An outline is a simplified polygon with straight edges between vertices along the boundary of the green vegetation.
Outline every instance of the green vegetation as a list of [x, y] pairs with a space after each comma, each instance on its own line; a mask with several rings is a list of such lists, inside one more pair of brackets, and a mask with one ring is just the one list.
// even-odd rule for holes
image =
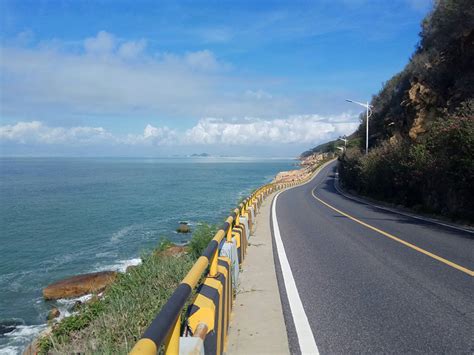
[[196, 260], [202, 253], [216, 233], [218, 229], [215, 225], [204, 224], [200, 224], [194, 233], [192, 238], [188, 245], [189, 247], [189, 252], [191, 256]]
[[340, 177], [344, 186], [359, 193], [376, 198], [407, 206], [419, 211], [441, 214], [456, 219], [474, 222], [474, 203], [470, 197], [474, 183], [474, 65], [474, 8], [471, 0], [437, 0], [432, 12], [423, 20], [420, 43], [405, 69], [383, 85], [382, 89], [372, 100], [374, 111], [371, 119], [369, 145], [371, 149], [367, 156], [362, 155], [365, 142], [365, 116], [361, 114], [361, 124], [351, 140], [351, 146], [341, 158]]
[[305, 158], [313, 154], [318, 153], [327, 153], [331, 152], [333, 153], [337, 151], [336, 147], [342, 145], [336, 140], [332, 141], [330, 141], [319, 145], [311, 149], [304, 152], [300, 155], [300, 158]]
[[189, 245], [190, 251], [186, 254], [168, 255], [162, 252], [173, 245], [166, 239], [162, 240], [156, 250], [142, 257], [143, 263], [118, 276], [117, 280], [105, 291], [104, 297], [99, 298], [95, 296], [93, 300], [83, 305], [76, 314], [66, 318], [53, 326], [51, 334], [42, 337], [38, 339], [39, 352], [43, 354], [50, 352], [57, 353], [92, 353], [125, 354], [130, 350], [185, 276], [215, 233], [218, 228], [207, 224], [201, 224], [196, 229]]

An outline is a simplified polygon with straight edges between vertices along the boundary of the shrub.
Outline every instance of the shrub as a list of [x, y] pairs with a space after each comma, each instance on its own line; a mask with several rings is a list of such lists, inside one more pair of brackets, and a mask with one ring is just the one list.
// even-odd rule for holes
[[474, 220], [474, 204], [470, 197], [474, 183], [474, 115], [467, 115], [463, 117], [453, 116], [435, 120], [421, 142], [415, 143], [404, 141], [393, 144], [386, 142], [371, 150], [368, 155], [364, 155], [357, 149], [350, 149], [341, 157], [340, 176], [342, 182], [345, 187], [366, 195], [411, 207], [417, 206], [428, 212], [436, 212], [455, 218]]
[[190, 255], [195, 259], [199, 258], [199, 257], [212, 239], [218, 230], [217, 226], [205, 223], [200, 223], [194, 232], [192, 238], [189, 243]]
[[153, 254], [143, 257], [143, 263], [126, 274], [120, 274], [116, 281], [107, 289], [103, 299], [85, 304], [76, 315], [66, 318], [53, 327], [52, 333], [39, 339], [40, 353], [95, 353], [122, 354], [127, 353], [139, 338], [192, 266], [194, 261], [189, 255], [173, 256], [157, 256]]

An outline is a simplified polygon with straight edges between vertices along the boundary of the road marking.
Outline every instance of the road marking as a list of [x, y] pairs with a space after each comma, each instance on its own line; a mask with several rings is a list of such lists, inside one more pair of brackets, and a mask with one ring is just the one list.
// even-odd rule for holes
[[272, 212], [273, 232], [277, 249], [277, 254], [280, 262], [282, 274], [293, 320], [295, 327], [298, 339], [300, 350], [302, 354], [319, 354], [319, 352], [306, 314], [303, 307], [290, 266], [284, 247], [281, 236], [276, 215], [276, 205], [277, 199], [281, 192], [275, 196], [272, 207]]
[[312, 196], [317, 200], [329, 208], [346, 217], [364, 226], [385, 236], [406, 246], [417, 251], [434, 259], [452, 267], [469, 275], [474, 277], [474, 271], [459, 265], [430, 252], [419, 247], [415, 245], [405, 241], [393, 235], [381, 230], [362, 221], [338, 209], [317, 197], [314, 192], [315, 188], [312, 191]]

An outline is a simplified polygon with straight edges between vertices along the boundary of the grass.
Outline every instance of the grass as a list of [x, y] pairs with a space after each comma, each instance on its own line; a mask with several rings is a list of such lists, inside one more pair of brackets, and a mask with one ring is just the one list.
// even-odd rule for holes
[[192, 257], [196, 259], [199, 257], [217, 232], [218, 228], [216, 225], [212, 225], [203, 223], [204, 224], [200, 224], [193, 234], [193, 236], [188, 245], [189, 247], [189, 252]]
[[201, 253], [215, 234], [217, 227], [203, 223], [195, 231], [189, 245], [189, 253], [175, 256], [168, 256], [158, 253], [172, 245], [169, 241], [164, 239], [155, 251], [142, 257], [143, 263], [124, 274], [120, 274], [115, 282], [107, 289], [103, 298], [88, 303], [81, 307], [78, 313], [65, 319], [54, 325], [50, 334], [42, 336], [37, 341], [39, 354], [54, 353], [83, 353], [124, 354], [128, 353], [185, 276]]

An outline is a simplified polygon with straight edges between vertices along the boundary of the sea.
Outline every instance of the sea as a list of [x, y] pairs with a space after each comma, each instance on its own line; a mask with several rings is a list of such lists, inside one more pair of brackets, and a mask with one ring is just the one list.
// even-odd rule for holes
[[140, 263], [140, 256], [155, 247], [163, 237], [177, 243], [184, 243], [192, 236], [175, 232], [180, 221], [187, 221], [193, 230], [200, 223], [221, 224], [240, 199], [261, 185], [270, 182], [279, 171], [294, 169], [296, 161], [291, 159], [269, 159], [194, 157], [190, 158], [0, 158], [0, 354], [18, 354], [46, 325], [46, 317], [52, 306], [58, 306], [63, 316], [68, 316], [72, 300], [43, 301], [42, 288], [55, 281], [78, 274], [106, 270], [124, 271], [128, 266]]

